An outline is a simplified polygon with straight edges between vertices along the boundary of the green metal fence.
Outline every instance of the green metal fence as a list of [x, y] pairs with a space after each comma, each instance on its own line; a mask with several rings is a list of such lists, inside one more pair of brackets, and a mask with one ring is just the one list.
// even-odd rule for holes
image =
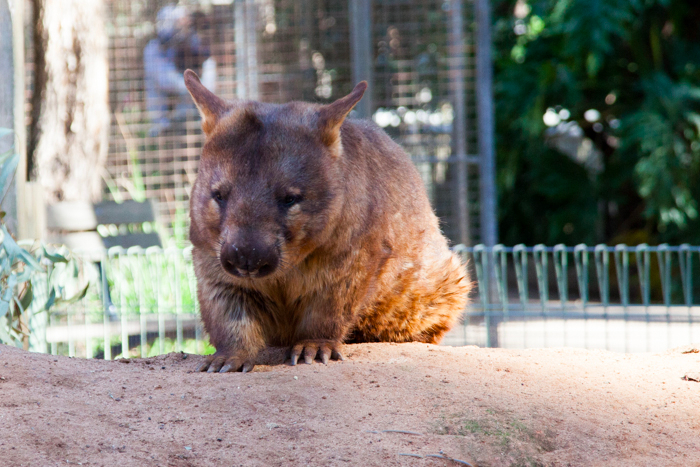
[[[468, 265], [475, 287], [462, 323], [446, 336], [444, 344], [520, 348], [564, 346], [606, 349], [625, 352], [658, 351], [700, 341], [700, 281], [692, 282], [700, 263], [700, 246], [625, 246], [524, 246], [466, 247], [459, 245], [454, 248]], [[81, 302], [47, 313], [36, 313], [29, 322], [33, 331], [30, 341], [32, 350], [81, 357], [114, 358], [118, 356], [148, 356], [172, 351], [203, 352], [212, 351], [200, 326], [196, 296], [196, 280], [192, 268], [191, 249], [131, 248], [127, 250], [117, 247], [100, 254], [83, 255], [76, 289], [90, 282], [88, 294]]]
[[700, 340], [700, 283], [693, 284], [694, 273], [700, 266], [700, 261], [694, 262], [693, 257], [700, 255], [700, 247], [687, 245], [673, 246], [666, 245], [652, 246], [643, 244], [636, 246], [619, 245], [533, 246], [517, 245], [513, 247], [498, 245], [490, 248], [480, 245], [470, 248], [459, 246], [455, 247], [468, 262], [477, 290], [473, 296], [463, 325], [447, 342], [514, 348], [567, 346], [604, 349], [628, 352], [661, 351]]
[[115, 247], [103, 252], [76, 252], [83, 258], [79, 265], [78, 282], [90, 284], [86, 298], [77, 304], [56, 309], [49, 314], [38, 312], [30, 320], [31, 329], [30, 346], [32, 350], [72, 356], [112, 359], [118, 356], [134, 356], [143, 357], [175, 351], [204, 353], [209, 348], [199, 322], [196, 295], [196, 281], [192, 266], [191, 247], [185, 249], [152, 247], [145, 249], [138, 247], [126, 249]]

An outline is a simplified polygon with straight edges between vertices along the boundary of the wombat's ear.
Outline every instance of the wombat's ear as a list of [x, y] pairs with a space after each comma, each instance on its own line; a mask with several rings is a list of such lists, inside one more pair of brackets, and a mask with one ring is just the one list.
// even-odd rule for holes
[[361, 99], [368, 85], [366, 81], [362, 81], [355, 86], [351, 93], [344, 97], [337, 100], [330, 104], [323, 106], [319, 111], [319, 128], [322, 140], [326, 145], [330, 146], [339, 140], [340, 132], [340, 128], [344, 120], [348, 114]]
[[209, 134], [212, 131], [220, 117], [229, 110], [229, 105], [222, 99], [215, 95], [204, 86], [194, 71], [189, 69], [184, 72], [184, 78], [185, 84], [201, 115], [202, 119], [202, 127], [205, 134]]

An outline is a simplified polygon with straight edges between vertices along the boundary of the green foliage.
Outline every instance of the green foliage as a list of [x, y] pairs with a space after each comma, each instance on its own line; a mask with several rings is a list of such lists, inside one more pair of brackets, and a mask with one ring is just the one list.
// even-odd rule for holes
[[[678, 0], [521, 0], [516, 7], [520, 17], [515, 17], [516, 0], [494, 1], [495, 89], [499, 200], [501, 235], [503, 243], [563, 243], [623, 241], [641, 231], [646, 242], [699, 242], [700, 236], [697, 201], [700, 192], [700, 68], [699, 30], [700, 3]], [[600, 156], [602, 169], [592, 172], [547, 143], [548, 128], [542, 118], [548, 109], [559, 114], [562, 123], [578, 126]], [[587, 111], [595, 108], [598, 118], [584, 118]]]
[[[52, 307], [77, 301], [84, 297], [88, 287], [87, 284], [67, 299], [66, 294], [66, 272], [75, 277], [78, 271], [76, 260], [68, 254], [50, 250], [45, 246], [27, 248], [17, 243], [2, 222], [0, 226], [0, 342], [22, 346], [26, 344], [30, 331], [28, 325], [30, 312], [48, 312]], [[0, 192], [4, 196], [17, 167], [18, 155], [8, 151], [0, 157]], [[0, 128], [0, 137], [8, 134], [8, 130]], [[0, 217], [4, 217], [5, 212], [0, 212]]]

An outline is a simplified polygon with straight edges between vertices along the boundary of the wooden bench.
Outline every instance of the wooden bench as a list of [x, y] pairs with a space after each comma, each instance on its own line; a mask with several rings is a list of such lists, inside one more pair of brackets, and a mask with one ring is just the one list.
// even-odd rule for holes
[[[160, 238], [156, 232], [145, 232], [141, 230], [141, 225], [146, 222], [155, 222], [155, 207], [151, 201], [139, 202], [129, 200], [119, 204], [109, 201], [96, 204], [79, 201], [67, 201], [47, 206], [46, 221], [49, 242], [63, 244], [67, 246], [72, 250], [101, 255], [103, 251], [115, 246], [120, 246], [126, 249], [133, 246], [139, 246], [146, 248], [152, 246], [161, 246]], [[117, 226], [118, 231], [117, 235], [101, 236], [96, 229], [100, 226]], [[126, 226], [132, 226], [131, 230]]]
[[[96, 263], [100, 272], [100, 278], [104, 311], [111, 321], [118, 319], [111, 295], [107, 278], [102, 272], [100, 262], [110, 247], [120, 246], [126, 249], [135, 246], [146, 248], [153, 246], [162, 246], [159, 236], [156, 232], [143, 232], [142, 225], [146, 222], [155, 222], [155, 207], [151, 201], [139, 202], [130, 200], [120, 203], [107, 201], [96, 204], [78, 201], [70, 202], [62, 202], [47, 206], [46, 215], [47, 240], [51, 243], [63, 244], [83, 257]], [[117, 235], [102, 236], [98, 233], [98, 226], [117, 226]]]

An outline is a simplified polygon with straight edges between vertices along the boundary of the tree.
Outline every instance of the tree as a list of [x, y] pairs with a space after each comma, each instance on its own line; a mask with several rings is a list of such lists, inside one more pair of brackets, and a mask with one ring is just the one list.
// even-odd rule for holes
[[[699, 242], [700, 236], [697, 201], [700, 197], [700, 77], [699, 21], [700, 3], [688, 0], [503, 0], [495, 2], [495, 78], [497, 141], [501, 236], [505, 242], [549, 243], [606, 242]], [[566, 157], [553, 137], [565, 131], [579, 131], [581, 141], [589, 145], [588, 156], [598, 161], [586, 166], [575, 160], [578, 153]]]
[[34, 33], [35, 79], [28, 150], [28, 171], [44, 186], [47, 201], [76, 200], [95, 201], [101, 199], [101, 175], [107, 157], [109, 126], [107, 42], [103, 3], [99, 0], [32, 0]]

